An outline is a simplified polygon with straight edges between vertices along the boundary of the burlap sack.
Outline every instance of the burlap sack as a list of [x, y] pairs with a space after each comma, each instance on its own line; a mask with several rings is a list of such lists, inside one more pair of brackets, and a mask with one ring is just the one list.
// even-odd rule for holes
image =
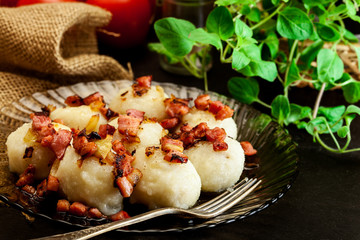
[[11, 101], [32, 93], [61, 85], [82, 81], [91, 81], [107, 79], [133, 79], [133, 74], [131, 70], [127, 70], [114, 59], [110, 57], [98, 54], [96, 34], [96, 29], [104, 26], [111, 20], [111, 14], [103, 9], [83, 3], [53, 3], [51, 4], [38, 4], [15, 8], [0, 7], [0, 107]]

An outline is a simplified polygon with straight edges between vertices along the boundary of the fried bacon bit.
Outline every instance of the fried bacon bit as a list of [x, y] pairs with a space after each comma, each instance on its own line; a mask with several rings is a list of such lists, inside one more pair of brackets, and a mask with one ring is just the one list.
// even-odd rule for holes
[[119, 116], [120, 115], [112, 110], [113, 109], [103, 107], [99, 109], [100, 113], [109, 121], [111, 119]]
[[172, 150], [171, 150], [165, 155], [164, 159], [169, 162], [176, 163], [187, 163], [188, 161], [188, 157], [184, 154], [180, 152]]
[[217, 127], [213, 128], [215, 129], [208, 129], [206, 132], [206, 139], [211, 142], [220, 141], [224, 141], [226, 137], [226, 133], [224, 129]]
[[244, 151], [244, 154], [247, 156], [252, 156], [256, 154], [257, 154], [257, 150], [253, 148], [252, 144], [250, 142], [246, 141], [241, 141], [240, 143]]
[[25, 150], [25, 152], [23, 156], [23, 158], [31, 158], [33, 153], [34, 149], [33, 147], [27, 147]]
[[208, 110], [210, 102], [211, 102], [210, 97], [208, 94], [202, 94], [204, 95], [199, 95], [194, 101], [195, 107], [200, 110]]
[[126, 111], [126, 115], [131, 117], [140, 119], [140, 121], [143, 121], [144, 120], [144, 116], [145, 112], [134, 109], [129, 109], [127, 110]]
[[156, 149], [160, 149], [159, 148], [154, 146], [149, 146], [151, 147], [146, 147], [145, 151], [145, 155], [148, 157], [149, 157], [154, 154]]
[[226, 142], [222, 141], [215, 140], [217, 141], [213, 142], [213, 150], [216, 151], [226, 151], [228, 148], [228, 144]]
[[53, 124], [51, 123], [51, 119], [47, 116], [41, 114], [35, 113], [36, 114], [33, 113], [29, 115], [32, 120], [32, 126], [33, 130], [37, 133], [38, 137], [37, 138], [40, 143], [42, 139], [43, 138], [50, 135], [51, 135], [55, 133], [55, 130]]
[[110, 136], [114, 135], [116, 128], [114, 126], [107, 124], [103, 124], [99, 126], [99, 130], [98, 132], [99, 136], [103, 139], [106, 138], [107, 135], [112, 135]]
[[178, 125], [178, 123], [181, 121], [177, 118], [168, 118], [170, 119], [165, 119], [160, 122], [160, 125], [165, 129], [171, 129]]
[[26, 185], [22, 187], [22, 190], [32, 195], [35, 194], [36, 190], [33, 186], [29, 185]]
[[88, 212], [88, 216], [91, 218], [94, 218], [99, 219], [103, 217], [103, 215], [99, 210], [98, 208], [90, 208]]
[[183, 143], [185, 148], [187, 148], [193, 145], [197, 139], [196, 140], [194, 132], [190, 131], [188, 132], [182, 132], [180, 135], [180, 139]]
[[116, 180], [116, 184], [120, 191], [121, 195], [125, 198], [130, 197], [133, 191], [133, 187], [132, 185], [126, 177], [118, 177]]
[[21, 187], [27, 185], [31, 185], [34, 181], [35, 167], [31, 164], [29, 164], [29, 165], [25, 170], [19, 177], [18, 181], [16, 182], [16, 186]]
[[62, 159], [64, 155], [66, 150], [70, 143], [72, 138], [72, 134], [70, 131], [63, 129], [59, 129], [53, 136], [53, 138], [51, 142], [50, 147], [53, 151], [58, 159]]
[[74, 130], [73, 135], [73, 146], [77, 153], [83, 157], [81, 158], [86, 158], [91, 156], [96, 152], [97, 148], [96, 144], [93, 142], [89, 142], [86, 136], [82, 135], [78, 130]]
[[136, 79], [137, 84], [141, 87], [148, 88], [150, 88], [151, 87], [152, 77], [151, 75], [147, 76], [143, 76]]
[[76, 95], [72, 95], [74, 96], [70, 96], [66, 98], [65, 103], [66, 104], [71, 107], [77, 107], [83, 105], [84, 105], [84, 101], [83, 100], [80, 96]]
[[51, 112], [51, 108], [55, 108], [55, 109], [57, 108], [51, 105], [47, 105], [49, 106], [45, 106], [41, 107], [41, 111], [45, 114], [44, 115], [49, 117]]
[[201, 123], [194, 127], [192, 130], [194, 132], [194, 136], [199, 139], [200, 139], [206, 136], [206, 132], [210, 129], [209, 128], [207, 124], [203, 122], [204, 123]]
[[126, 176], [126, 177], [128, 181], [133, 185], [131, 186], [135, 186], [140, 180], [143, 175], [139, 169], [135, 168]]
[[94, 102], [100, 102], [104, 104], [105, 104], [103, 96], [98, 92], [96, 92], [88, 96], [83, 99], [83, 103], [86, 105], [89, 105]]
[[173, 151], [183, 152], [184, 148], [183, 146], [183, 142], [179, 140], [172, 139], [168, 137], [162, 137], [160, 141], [161, 145], [161, 147], [162, 151], [166, 152]]
[[124, 115], [120, 115], [118, 119], [118, 131], [122, 134], [132, 137], [134, 137], [136, 136], [139, 129], [139, 125], [141, 124], [141, 120], [138, 118], [137, 118], [130, 116]]
[[58, 179], [55, 177], [51, 175], [48, 176], [47, 186], [47, 190], [55, 192], [57, 192], [59, 188], [59, 184], [60, 184]]
[[81, 217], [86, 216], [88, 207], [85, 205], [79, 202], [75, 202], [71, 204], [69, 209], [69, 213], [70, 213], [74, 215], [79, 216]]
[[42, 197], [44, 197], [47, 191], [47, 180], [45, 179], [39, 184], [38, 184], [36, 192], [37, 196]]
[[192, 127], [186, 123], [187, 124], [183, 124], [180, 128], [180, 131], [183, 132], [190, 132], [192, 129]]
[[56, 207], [57, 212], [68, 212], [70, 209], [70, 202], [68, 200], [64, 199], [60, 199], [59, 201], [58, 199], [57, 205], [57, 209]]
[[130, 218], [129, 214], [126, 212], [122, 210], [123, 211], [120, 211], [117, 213], [113, 215], [112, 215], [109, 217], [111, 221], [117, 221], [122, 220], [128, 218]]
[[112, 144], [112, 149], [119, 155], [127, 154], [126, 153], [126, 149], [122, 143], [121, 141], [117, 140], [115, 140]]
[[176, 98], [176, 97], [172, 95], [171, 98], [168, 98], [164, 100], [165, 108], [166, 113], [172, 118], [177, 117], [177, 118], [182, 116], [189, 112], [190, 109], [188, 105], [189, 105], [189, 101], [192, 99], [186, 99]]
[[216, 120], [224, 120], [224, 119], [232, 117], [233, 115], [234, 110], [232, 110], [229, 106], [225, 105], [220, 101], [212, 101], [210, 100], [210, 96], [206, 94], [204, 94], [197, 97], [194, 102], [197, 109], [206, 111], [207, 110], [213, 114], [214, 114]]

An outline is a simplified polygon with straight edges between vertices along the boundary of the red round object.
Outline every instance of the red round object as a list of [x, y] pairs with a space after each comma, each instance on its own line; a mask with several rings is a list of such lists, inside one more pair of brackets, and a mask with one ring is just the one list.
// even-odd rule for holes
[[48, 3], [65, 2], [78, 2], [75, 0], [19, 0], [16, 5], [17, 7], [27, 5], [42, 3]]
[[87, 0], [86, 3], [98, 6], [111, 12], [113, 14], [111, 21], [104, 29], [111, 34], [103, 33], [99, 34], [100, 41], [115, 47], [122, 48], [127, 48], [136, 46], [143, 43], [146, 39], [153, 16], [154, 9], [151, 0]]

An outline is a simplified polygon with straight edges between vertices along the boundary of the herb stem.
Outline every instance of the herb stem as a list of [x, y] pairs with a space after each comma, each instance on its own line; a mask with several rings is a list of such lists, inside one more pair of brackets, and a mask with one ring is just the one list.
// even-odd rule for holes
[[201, 66], [202, 64], [201, 70], [202, 76], [203, 74], [204, 84], [204, 88], [205, 92], [208, 92], [208, 83], [207, 76], [206, 61], [206, 57], [208, 53], [208, 48], [204, 47], [203, 53], [202, 55], [202, 59]]
[[282, 8], [286, 5], [283, 3], [281, 3], [278, 8], [274, 11], [261, 21], [256, 24], [252, 26], [251, 27], [252, 31], [253, 30], [259, 27], [265, 23], [278, 13], [278, 12], [282, 10]]
[[332, 138], [337, 148], [340, 150], [341, 148], [337, 140], [332, 131], [330, 126], [329, 125], [327, 121], [326, 120], [326, 125], [330, 135]]
[[268, 104], [264, 102], [259, 99], [258, 99], [254, 102], [256, 102], [270, 109], [271, 109], [271, 106]]
[[317, 114], [320, 104], [324, 91], [325, 91], [326, 83], [323, 83], [319, 92], [314, 106], [313, 113], [313, 119], [315, 119], [317, 115]]

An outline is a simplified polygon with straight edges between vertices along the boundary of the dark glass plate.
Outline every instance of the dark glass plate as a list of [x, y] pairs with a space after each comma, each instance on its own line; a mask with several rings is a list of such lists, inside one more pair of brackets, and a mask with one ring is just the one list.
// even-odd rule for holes
[[[213, 100], [219, 100], [227, 104], [235, 110], [234, 118], [238, 127], [238, 134], [237, 139], [243, 141], [250, 141], [258, 151], [256, 158], [248, 159], [241, 179], [245, 177], [255, 177], [262, 180], [261, 185], [242, 201], [220, 216], [207, 220], [185, 219], [172, 216], [166, 216], [143, 223], [134, 225], [117, 231], [136, 232], [154, 232], [181, 231], [206, 227], [210, 227], [244, 218], [265, 209], [283, 196], [291, 186], [298, 173], [297, 166], [298, 156], [296, 152], [296, 146], [287, 132], [276, 123], [269, 120], [268, 116], [247, 105], [241, 103], [213, 92], [209, 92]], [[16, 177], [9, 172], [5, 143], [8, 134], [24, 123], [30, 121], [29, 116], [31, 112], [40, 111], [42, 106], [50, 104], [60, 107], [64, 106], [64, 101], [67, 96], [77, 94], [84, 97], [96, 91], [104, 95], [105, 101], [109, 102], [119, 89], [130, 86], [133, 82], [126, 80], [108, 81], [81, 83], [44, 92], [38, 92], [23, 98], [1, 109], [0, 120], [0, 200], [1, 200], [26, 212], [53, 220], [79, 226], [87, 226], [102, 224], [104, 220], [96, 221], [67, 215], [62, 217], [55, 213], [54, 201], [47, 201], [40, 204], [36, 201], [21, 193], [14, 185]], [[195, 98], [204, 92], [198, 89], [169, 83], [161, 83], [153, 82], [153, 85], [161, 85], [167, 94], [183, 98]], [[145, 207], [125, 204], [125, 210], [134, 215], [146, 211]], [[202, 194], [199, 203], [213, 198], [216, 194]]]

